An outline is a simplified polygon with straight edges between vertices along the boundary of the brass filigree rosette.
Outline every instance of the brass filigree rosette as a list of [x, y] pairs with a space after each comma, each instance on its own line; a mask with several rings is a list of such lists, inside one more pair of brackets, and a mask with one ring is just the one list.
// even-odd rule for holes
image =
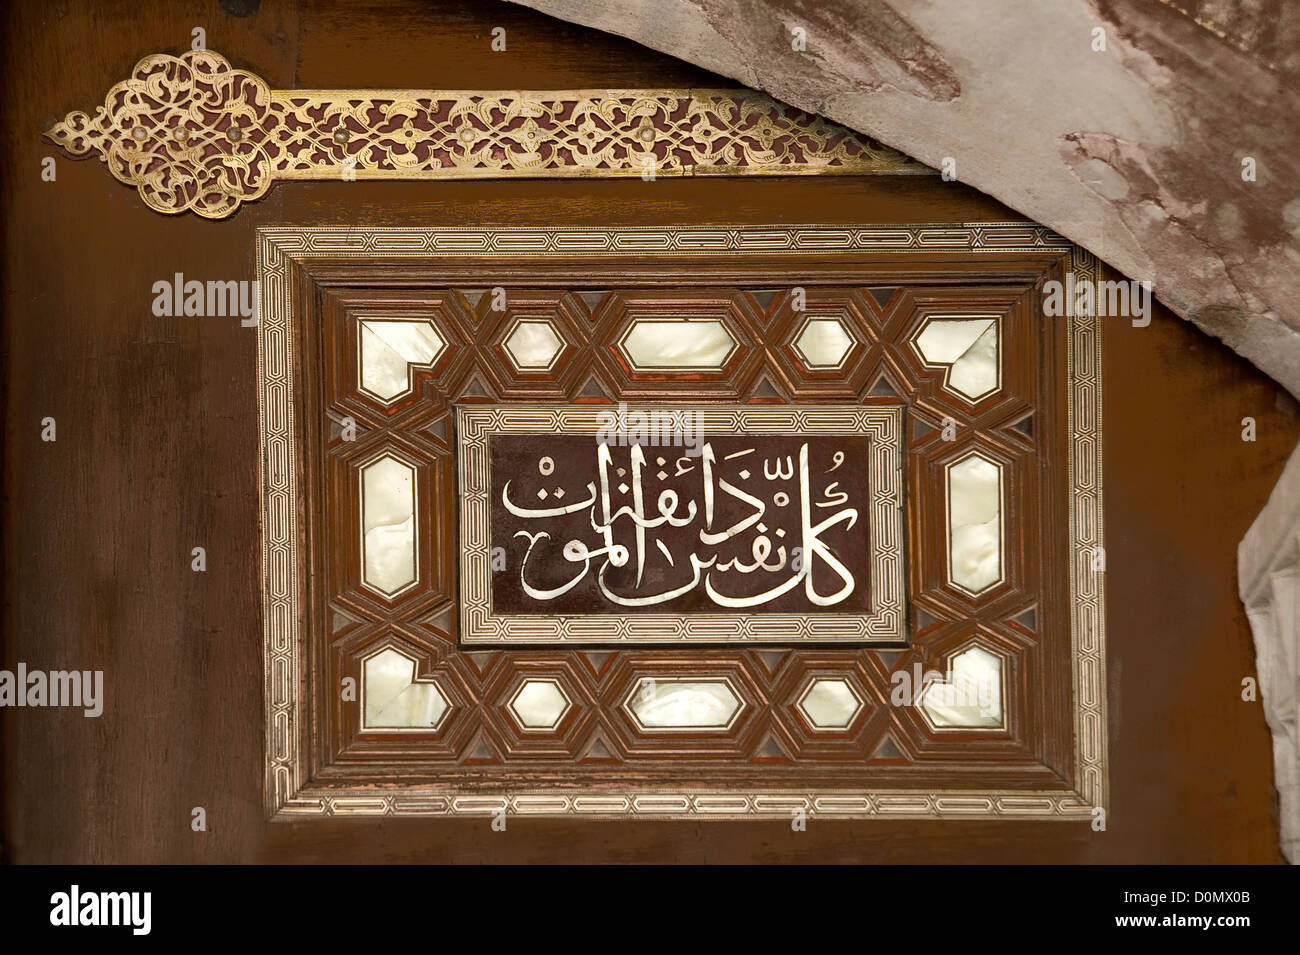
[[96, 153], [118, 180], [137, 187], [146, 205], [162, 213], [177, 213], [190, 210], [209, 218], [223, 218], [244, 202], [262, 197], [275, 175], [275, 163], [267, 146], [279, 121], [273, 110], [271, 89], [256, 75], [232, 68], [221, 55], [194, 50], [179, 57], [162, 54], [147, 56], [136, 65], [130, 78], [114, 86], [93, 116], [74, 110], [45, 134], [74, 156]]

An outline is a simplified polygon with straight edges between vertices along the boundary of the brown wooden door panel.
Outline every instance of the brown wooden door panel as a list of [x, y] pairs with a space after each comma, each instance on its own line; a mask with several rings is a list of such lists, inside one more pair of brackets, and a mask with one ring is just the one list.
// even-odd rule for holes
[[[1236, 687], [1255, 668], [1248, 629], [1235, 593], [1235, 547], [1300, 434], [1293, 405], [1268, 379], [1160, 308], [1146, 330], [1114, 322], [1103, 337], [1112, 819], [1104, 835], [1081, 824], [916, 820], [820, 821], [803, 834], [769, 821], [692, 824], [512, 818], [508, 834], [489, 834], [486, 821], [320, 819], [288, 826], [265, 819], [255, 335], [235, 321], [152, 317], [152, 284], [179, 271], [199, 279], [253, 278], [256, 227], [271, 225], [554, 226], [1015, 221], [1022, 218], [962, 184], [912, 178], [411, 183], [289, 183], [222, 223], [158, 216], [92, 164], [58, 159], [56, 183], [18, 175], [5, 179], [7, 380], [4, 663], [104, 669], [107, 707], [98, 721], [65, 712], [2, 710], [4, 853], [13, 861], [405, 861], [454, 860], [1277, 861], [1268, 735], [1258, 708], [1241, 702]], [[34, 171], [51, 151], [37, 136], [48, 121], [97, 100], [144, 52], [181, 49], [198, 22], [226, 55], [279, 87], [552, 88], [725, 85], [675, 61], [508, 6], [469, 10], [440, 3], [393, 3], [380, 10], [339, 3], [268, 4], [247, 20], [181, 4], [79, 5], [50, 25], [33, 6], [5, 10], [4, 51], [34, 79], [9, 91], [7, 169]], [[482, 288], [481, 270], [404, 277], [401, 263], [366, 278], [321, 266], [303, 306], [322, 309], [358, 287], [376, 303], [419, 298], [418, 289]], [[777, 396], [833, 403], [860, 393], [881, 362], [865, 359], [849, 386], [802, 376], [779, 343], [766, 367]], [[568, 272], [504, 271], [496, 284], [538, 291], [538, 305], [580, 273], [590, 288], [645, 290], [662, 281], [577, 262]], [[1050, 432], [1036, 410], [1029, 437], [1013, 428], [1028, 401], [979, 414], [1007, 459], [1042, 450]], [[522, 758], [565, 760], [588, 728], [578, 713], [557, 742], [523, 739], [496, 709], [484, 717]], [[485, 382], [519, 401], [570, 399], [583, 384], [577, 360], [550, 381]], [[870, 287], [905, 287], [887, 302], [893, 315], [911, 314], [921, 301], [902, 257], [878, 265]], [[1011, 294], [1041, 272], [1040, 263], [994, 256], [983, 285]], [[923, 586], [934, 559], [921, 561], [914, 605], [938, 619], [965, 603]], [[845, 651], [821, 650], [762, 679], [786, 689]], [[1060, 388], [1062, 376], [1025, 359], [1012, 390]], [[1029, 639], [1006, 620], [1021, 608], [1010, 595], [988, 609], [1006, 641]], [[479, 680], [495, 700], [510, 690], [503, 664], [487, 661]], [[578, 692], [580, 676], [538, 653], [529, 662]], [[854, 738], [806, 744], [825, 763], [849, 754]], [[861, 287], [811, 257], [806, 266], [826, 287]], [[510, 55], [492, 54], [485, 39], [498, 22], [511, 31]], [[723, 270], [709, 280], [744, 291], [772, 287]], [[953, 407], [933, 395], [914, 409], [935, 425]], [[957, 270], [922, 282], [942, 295], [967, 281]], [[1040, 597], [1039, 614], [1061, 613], [1068, 595], [1049, 588]], [[1012, 584], [1029, 581], [1037, 568], [1018, 546]], [[1048, 766], [1065, 765], [1066, 751], [1044, 743], [1033, 754]], [[207, 807], [210, 831], [189, 830], [191, 807]], [[1239, 420], [1256, 417], [1259, 442], [1242, 445]], [[209, 552], [206, 574], [189, 571], [192, 546]], [[873, 710], [858, 732], [879, 735], [886, 714]], [[56, 417], [58, 442], [41, 442], [38, 422]], [[1026, 705], [1051, 711], [1056, 691], [1045, 690]], [[632, 678], [615, 653], [604, 665]], [[618, 380], [606, 359], [588, 362]], [[314, 448], [331, 440], [323, 421]], [[306, 724], [292, 728], [311, 750]], [[861, 672], [864, 688], [883, 673]], [[796, 726], [787, 710], [775, 725]]]

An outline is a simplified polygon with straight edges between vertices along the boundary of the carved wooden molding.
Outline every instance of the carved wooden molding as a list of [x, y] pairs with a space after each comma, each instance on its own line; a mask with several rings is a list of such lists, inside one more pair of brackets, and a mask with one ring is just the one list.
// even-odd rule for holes
[[391, 180], [669, 176], [927, 174], [933, 170], [858, 133], [746, 90], [423, 91], [411, 90], [273, 90], [257, 75], [236, 68], [214, 51], [190, 51], [178, 56], [156, 54], [140, 59], [129, 78], [113, 86], [94, 114], [73, 110], [43, 134], [75, 157], [97, 155], [119, 181], [136, 187], [149, 208], [169, 214], [191, 211], [214, 220], [232, 214], [241, 204], [261, 198], [275, 180], [387, 179]]

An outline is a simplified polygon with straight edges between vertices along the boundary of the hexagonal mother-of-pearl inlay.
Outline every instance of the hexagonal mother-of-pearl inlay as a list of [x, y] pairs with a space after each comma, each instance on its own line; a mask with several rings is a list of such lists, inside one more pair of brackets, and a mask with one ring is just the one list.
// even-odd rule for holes
[[957, 462], [947, 465], [948, 576], [951, 583], [971, 594], [979, 594], [1003, 579], [1002, 553], [1003, 547], [1001, 467], [977, 452], [972, 452]]
[[726, 680], [660, 680], [645, 678], [625, 705], [627, 709], [643, 729], [666, 729], [683, 730], [716, 729], [728, 727], [743, 705]]
[[929, 683], [922, 692], [919, 704], [933, 725], [940, 728], [997, 728], [1003, 726], [1002, 661], [1000, 657], [978, 646], [972, 646], [953, 656], [946, 680]]
[[795, 342], [795, 349], [810, 369], [838, 369], [854, 345], [854, 341], [837, 318], [810, 318]]
[[813, 726], [818, 729], [842, 729], [849, 726], [862, 708], [862, 701], [847, 681], [842, 679], [818, 678], [810, 686], [798, 703], [798, 707]]
[[930, 319], [913, 341], [923, 360], [930, 364], [949, 366], [945, 379], [945, 389], [974, 402], [997, 390], [1000, 383], [999, 325], [998, 316], [965, 316], [959, 317]]
[[389, 454], [361, 467], [362, 497], [362, 583], [390, 597], [417, 580], [416, 537], [416, 473], [413, 467]]
[[678, 319], [637, 319], [619, 344], [634, 370], [643, 371], [680, 370], [689, 371], [722, 369], [738, 346], [736, 341], [721, 321], [714, 319], [682, 318]]
[[570, 701], [556, 680], [544, 679], [529, 679], [524, 682], [508, 705], [515, 717], [524, 728], [530, 730], [545, 730], [555, 728], [569, 708]]
[[389, 402], [411, 391], [410, 365], [433, 365], [447, 345], [429, 320], [366, 319], [358, 323], [359, 360], [358, 369], [360, 389], [384, 402]]
[[435, 681], [416, 681], [416, 661], [394, 649], [389, 647], [363, 661], [363, 727], [369, 729], [408, 729], [437, 727], [451, 706]]
[[521, 320], [503, 342], [504, 350], [519, 371], [543, 371], [549, 369], [562, 349], [563, 342], [551, 324], [544, 320]]

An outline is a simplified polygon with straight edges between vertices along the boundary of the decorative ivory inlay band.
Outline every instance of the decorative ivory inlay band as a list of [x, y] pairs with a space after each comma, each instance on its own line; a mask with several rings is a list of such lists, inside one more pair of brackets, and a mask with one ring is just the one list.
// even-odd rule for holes
[[129, 78], [113, 86], [93, 114], [73, 110], [43, 134], [74, 156], [97, 155], [119, 181], [136, 187], [147, 206], [164, 214], [191, 211], [208, 218], [226, 218], [243, 203], [261, 198], [275, 180], [611, 177], [930, 173], [927, 167], [858, 133], [747, 90], [429, 91], [401, 90], [272, 90], [265, 81], [209, 51], [190, 51], [178, 56], [156, 54], [140, 59]]

